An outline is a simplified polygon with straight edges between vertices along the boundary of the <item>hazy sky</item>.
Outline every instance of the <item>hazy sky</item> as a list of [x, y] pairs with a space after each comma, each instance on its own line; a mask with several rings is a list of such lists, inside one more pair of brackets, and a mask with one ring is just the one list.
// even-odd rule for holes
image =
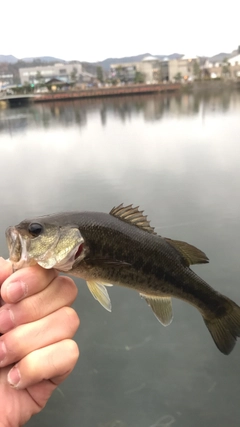
[[0, 46], [0, 54], [11, 54], [19, 58], [31, 56], [37, 56], [50, 55], [68, 60], [75, 59], [82, 61], [100, 61], [109, 57], [118, 57], [134, 55], [147, 52], [154, 54], [168, 54], [176, 52], [191, 55], [205, 55], [210, 56], [220, 52], [231, 52], [240, 44], [239, 21], [240, 3], [236, 0], [229, 0], [223, 4], [219, 1], [213, 0], [202, 0], [196, 3], [191, 0], [180, 1], [176, 0], [169, 1], [153, 0], [122, 0], [118, 2], [107, 0], [78, 1], [72, 0], [61, 2], [54, 0], [43, 0], [37, 3], [29, 0], [14, 0], [9, 2], [5, 1], [1, 3]]

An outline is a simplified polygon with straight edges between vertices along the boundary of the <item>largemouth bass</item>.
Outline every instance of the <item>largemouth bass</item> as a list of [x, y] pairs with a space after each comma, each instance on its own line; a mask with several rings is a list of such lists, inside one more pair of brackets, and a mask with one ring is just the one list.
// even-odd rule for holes
[[240, 307], [228, 298], [217, 292], [191, 270], [190, 265], [194, 264], [209, 263], [208, 257], [200, 250], [185, 242], [173, 240], [157, 235], [147, 219], [139, 209], [130, 205], [125, 207], [121, 204], [108, 213], [88, 212], [75, 212], [55, 214], [24, 221], [17, 225], [6, 230], [6, 235], [9, 251], [10, 259], [15, 270], [32, 265], [37, 264], [47, 269], [54, 268], [61, 272], [85, 279], [91, 293], [102, 305], [106, 310], [111, 311], [111, 302], [106, 287], [113, 285], [118, 285], [136, 290], [146, 301], [153, 311], [159, 321], [165, 326], [170, 324], [173, 318], [172, 309], [172, 297], [178, 298], [191, 304], [198, 309], [218, 349], [225, 354], [230, 354], [235, 344], [236, 338], [240, 336]]

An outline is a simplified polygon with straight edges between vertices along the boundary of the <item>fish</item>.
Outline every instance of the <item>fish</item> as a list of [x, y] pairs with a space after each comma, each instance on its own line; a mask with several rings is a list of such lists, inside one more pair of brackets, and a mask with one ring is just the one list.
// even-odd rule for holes
[[14, 271], [29, 266], [37, 264], [46, 269], [53, 268], [66, 274], [84, 279], [92, 295], [106, 310], [111, 311], [111, 302], [107, 288], [114, 285], [129, 288], [137, 291], [150, 307], [160, 323], [165, 326], [169, 325], [173, 320], [172, 298], [180, 299], [194, 306], [200, 313], [217, 347], [223, 354], [228, 355], [233, 349], [237, 339], [240, 335], [240, 307], [234, 302], [211, 287], [190, 268], [191, 265], [208, 263], [209, 259], [204, 252], [192, 245], [185, 242], [160, 236], [151, 225], [147, 217], [138, 206], [120, 204], [112, 209], [110, 213], [83, 211], [67, 212], [47, 215], [32, 219], [22, 221], [18, 225], [9, 227], [6, 231], [6, 238], [9, 251], [9, 259], [12, 263]]

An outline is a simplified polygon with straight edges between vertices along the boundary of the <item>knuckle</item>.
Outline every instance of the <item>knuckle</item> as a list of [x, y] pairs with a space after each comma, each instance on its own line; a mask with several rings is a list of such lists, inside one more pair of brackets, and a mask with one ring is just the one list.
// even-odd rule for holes
[[80, 353], [80, 351], [76, 342], [72, 340], [68, 340], [68, 350], [69, 354], [71, 357], [72, 361], [76, 363], [77, 359], [78, 360]]
[[52, 280], [57, 277], [59, 273], [54, 269], [46, 269], [38, 265], [33, 265], [35, 266], [28, 267], [30, 271], [31, 268], [31, 270], [35, 276], [38, 276], [42, 278], [47, 278], [48, 281]]
[[68, 328], [69, 326], [71, 331], [74, 335], [77, 330], [80, 324], [80, 320], [76, 312], [73, 308], [69, 307], [64, 307], [63, 310], [64, 310], [64, 314], [68, 323]]
[[40, 318], [44, 302], [42, 297], [40, 293], [36, 296], [38, 297], [32, 297], [27, 299], [26, 302], [26, 308], [25, 312], [27, 316], [27, 320], [30, 321], [36, 320]]
[[7, 365], [14, 362], [22, 356], [22, 347], [21, 334], [19, 330], [19, 328], [15, 329], [17, 330], [13, 330], [5, 334], [4, 335], [4, 340], [3, 340], [6, 351], [6, 355], [4, 359], [2, 361], [2, 365], [6, 366]]
[[59, 284], [67, 296], [69, 301], [72, 302], [74, 301], [77, 295], [78, 291], [77, 287], [74, 281], [70, 277], [64, 276], [60, 276], [56, 279], [59, 281]]

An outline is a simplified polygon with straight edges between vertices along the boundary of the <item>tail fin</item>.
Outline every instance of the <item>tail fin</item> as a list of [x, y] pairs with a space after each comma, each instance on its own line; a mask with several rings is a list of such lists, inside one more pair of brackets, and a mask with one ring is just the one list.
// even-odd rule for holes
[[236, 343], [237, 337], [240, 337], [240, 307], [228, 298], [224, 297], [226, 309], [224, 314], [220, 317], [216, 317], [210, 320], [205, 318], [203, 318], [206, 325], [216, 345], [220, 351], [224, 354], [228, 355], [233, 349]]

